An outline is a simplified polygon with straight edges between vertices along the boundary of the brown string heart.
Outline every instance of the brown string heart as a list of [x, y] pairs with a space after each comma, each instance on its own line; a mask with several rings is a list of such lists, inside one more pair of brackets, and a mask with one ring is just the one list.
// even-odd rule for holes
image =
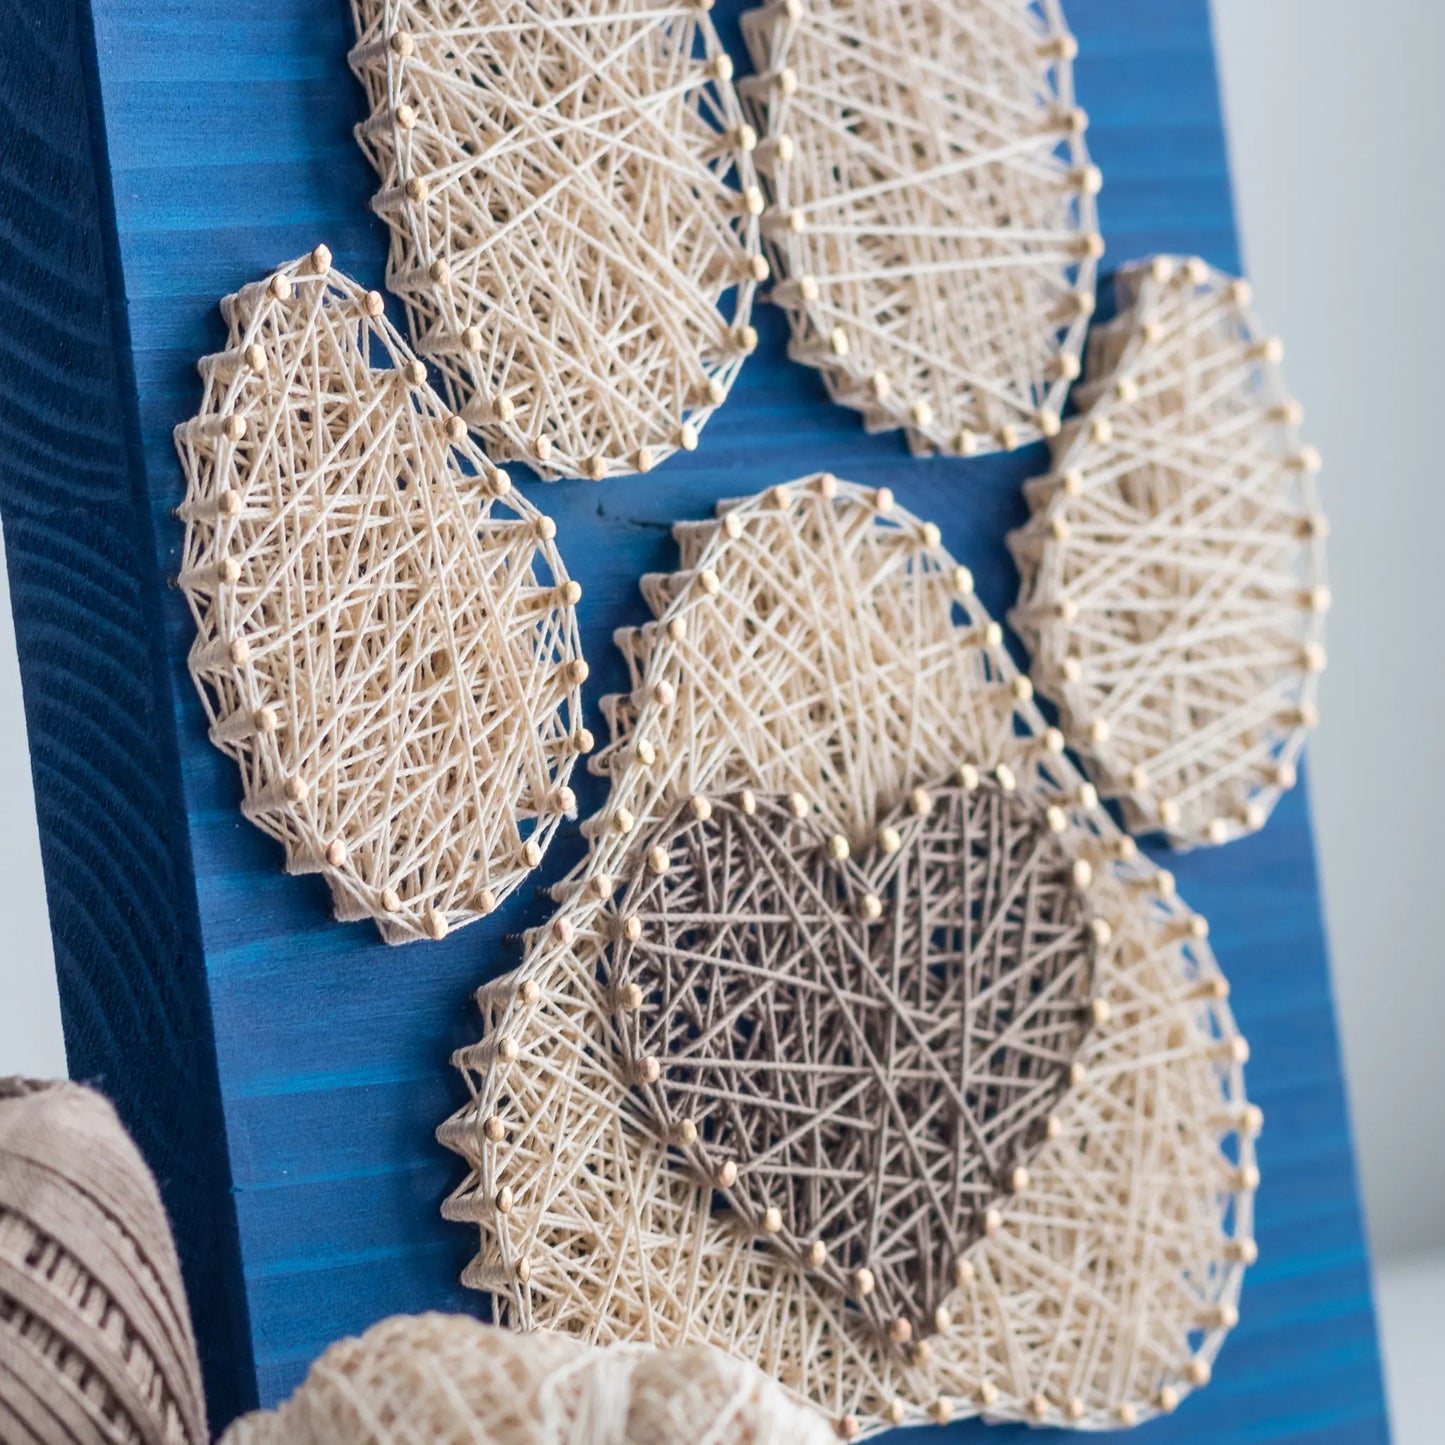
[[619, 931], [606, 965], [617, 1008], [613, 1039], [655, 1122], [754, 1232], [852, 1299], [897, 1341], [934, 1329], [961, 1256], [985, 1229], [988, 1213], [1043, 1142], [1090, 1022], [1095, 940], [1069, 854], [1046, 825], [1041, 806], [986, 783], [921, 791], [881, 824], [861, 859], [809, 813], [800, 795], [689, 802], [622, 896]]

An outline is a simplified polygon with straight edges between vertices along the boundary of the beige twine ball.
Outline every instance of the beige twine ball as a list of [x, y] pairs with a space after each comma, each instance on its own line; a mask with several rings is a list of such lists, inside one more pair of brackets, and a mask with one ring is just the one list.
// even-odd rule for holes
[[432, 1314], [385, 1319], [361, 1336], [334, 1343], [318, 1360], [296, 1393], [277, 1409], [248, 1415], [232, 1425], [220, 1445], [593, 1445], [822, 1445], [834, 1437], [822, 1420], [753, 1368], [703, 1345], [663, 1352], [627, 1346], [601, 1350], [562, 1335], [506, 1331], [463, 1316]]
[[205, 1409], [187, 1305], [169, 1225], [153, 1178], [107, 1100], [81, 1086], [0, 1079], [0, 1440], [12, 1445], [199, 1445], [207, 1439]]
[[[650, 1352], [635, 1358], [626, 1433], [618, 1439], [628, 1445], [803, 1445], [822, 1445], [835, 1439], [835, 1432], [816, 1411], [795, 1402], [776, 1382], [747, 1363], [703, 1344]], [[614, 1350], [602, 1351], [598, 1374], [617, 1368]]]

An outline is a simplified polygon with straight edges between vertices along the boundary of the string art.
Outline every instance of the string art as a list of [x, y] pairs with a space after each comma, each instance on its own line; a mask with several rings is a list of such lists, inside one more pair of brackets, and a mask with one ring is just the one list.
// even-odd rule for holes
[[665, 831], [668, 871], [643, 870], [621, 896], [620, 912], [641, 922], [639, 940], [622, 939], [610, 955], [606, 979], [618, 994], [657, 1002], [618, 1014], [621, 1054], [661, 1131], [682, 1143], [697, 1171], [721, 1186], [738, 1216], [846, 1298], [863, 1269], [871, 1282], [858, 1304], [879, 1326], [910, 1335], [932, 1330], [961, 1256], [1045, 1137], [1086, 1031], [1092, 997], [1094, 942], [1065, 851], [1047, 828], [1042, 811], [993, 784], [928, 790], [884, 819], [865, 858], [779, 797], [684, 808], [681, 825]]
[[697, 1346], [662, 1352], [627, 1346], [599, 1351], [562, 1335], [505, 1331], [457, 1314], [386, 1318], [358, 1337], [337, 1342], [316, 1362], [294, 1395], [275, 1410], [255, 1412], [234, 1423], [221, 1445], [476, 1445], [677, 1445], [824, 1445], [831, 1435], [817, 1415], [793, 1402], [768, 1377], [715, 1350]]
[[744, 15], [743, 28], [757, 74], [740, 85], [763, 137], [757, 154], [773, 200], [763, 225], [780, 279], [771, 293], [792, 324], [791, 356], [819, 369], [833, 401], [860, 411], [869, 431], [904, 427], [913, 450], [963, 454], [1015, 447], [1056, 433], [1069, 384], [1077, 375], [1102, 249], [1094, 200], [1102, 181], [1084, 143], [1087, 115], [1073, 103], [1072, 61], [1077, 49], [1056, 0], [773, 0]]
[[1077, 397], [1083, 413], [1055, 442], [1052, 473], [1027, 486], [1033, 518], [1010, 540], [1024, 580], [1013, 621], [1034, 655], [1034, 676], [1042, 691], [1058, 702], [1065, 731], [1105, 793], [1120, 800], [1131, 829], [1162, 829], [1176, 845], [1220, 843], [1261, 828], [1281, 793], [1296, 782], [1298, 756], [1314, 720], [1326, 609], [1325, 532], [1314, 483], [1320, 457], [1299, 438], [1300, 409], [1283, 386], [1280, 343], [1262, 329], [1250, 306], [1250, 287], [1191, 259], [1161, 257], [1119, 273], [1120, 315], [1091, 339], [1087, 375]]
[[1201, 920], [1113, 823], [1040, 716], [963, 568], [892, 497], [818, 475], [721, 508], [717, 521], [678, 525], [679, 570], [642, 580], [653, 621], [618, 634], [631, 689], [603, 702], [613, 737], [593, 765], [612, 780], [604, 808], [584, 824], [590, 854], [557, 890], [558, 912], [528, 938], [522, 967], [480, 991], [484, 1036], [455, 1056], [472, 1098], [438, 1133], [469, 1167], [443, 1212], [479, 1231], [466, 1283], [491, 1291], [501, 1320], [600, 1341], [708, 1342], [760, 1366], [827, 1414], [841, 1436], [968, 1415], [1096, 1428], [1145, 1420], [1208, 1379], [1249, 1261], [1258, 1113], [1243, 1096], [1245, 1054]]
[[241, 766], [245, 816], [284, 845], [288, 872], [323, 874], [341, 920], [372, 917], [388, 942], [435, 938], [494, 909], [536, 865], [562, 817], [576, 810], [567, 778], [590, 737], [578, 724], [586, 665], [579, 655], [575, 610], [581, 587], [568, 579], [554, 543], [555, 525], [514, 492], [427, 385], [426, 372], [384, 317], [382, 298], [333, 270], [324, 246], [221, 302], [229, 332], [226, 350], [199, 362], [205, 390], [199, 415], [175, 431], [187, 482], [182, 585], [198, 628], [188, 659], [216, 744]]
[[500, 459], [523, 459], [543, 477], [603, 477], [647, 471], [679, 449], [690, 451], [758, 339], [749, 319], [756, 286], [769, 275], [758, 232], [764, 201], [752, 167], [756, 140], [732, 85], [732, 63], [698, 0], [526, 0], [440, 0], [422, 7], [403, 0], [351, 0], [359, 41], [350, 58], [372, 111], [356, 135], [383, 182], [372, 204], [393, 232], [386, 283], [404, 303], [416, 350], [439, 369], [448, 401]]

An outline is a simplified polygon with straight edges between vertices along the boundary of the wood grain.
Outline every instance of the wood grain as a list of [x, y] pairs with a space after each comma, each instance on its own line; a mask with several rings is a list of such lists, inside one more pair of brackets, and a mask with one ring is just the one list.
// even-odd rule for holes
[[210, 1343], [206, 1386], [219, 1419], [248, 1404], [256, 1395], [227, 1158], [166, 664], [162, 655], [155, 544], [147, 511], [124, 317], [116, 305], [120, 279], [103, 134], [95, 104], [89, 7], [68, 1], [40, 7], [0, 2], [0, 290], [0, 497], [55, 959], [71, 1074], [106, 1091], [155, 1170], [177, 1235], [198, 1328]]
[[[544, 916], [544, 903], [528, 888], [499, 916], [440, 944], [388, 950], [367, 926], [335, 926], [320, 882], [282, 876], [279, 849], [239, 818], [237, 774], [208, 744], [183, 662], [191, 625], [180, 600], [157, 585], [175, 566], [181, 531], [168, 514], [182, 490], [169, 433], [200, 396], [193, 361], [220, 342], [216, 298], [324, 239], [358, 280], [380, 284], [386, 237], [365, 206], [373, 181], [350, 135], [363, 101], [343, 62], [349, 39], [345, 0], [93, 0], [127, 331], [139, 452], [122, 455], [123, 417], [79, 406], [57, 418], [56, 452], [39, 465], [50, 486], [145, 504], [123, 541], [82, 560], [59, 541], [36, 543], [39, 572], [16, 567], [28, 690], [55, 668], [74, 692], [143, 689], [113, 722], [158, 754], [132, 781], [154, 797], [95, 845], [107, 890], [68, 894], [86, 869], [48, 859], [54, 912], [107, 921], [100, 893], [137, 894], [126, 915], [153, 927], [194, 890], [202, 949], [144, 943], [157, 998], [209, 998], [258, 1389], [266, 1401], [288, 1392], [326, 1342], [395, 1310], [478, 1306], [454, 1281], [472, 1242], [436, 1212], [457, 1171], [431, 1134], [459, 1097], [446, 1056], [475, 1031], [469, 990], [516, 960], [502, 937]], [[1258, 1226], [1262, 1255], [1213, 1385], [1148, 1433], [1153, 1441], [1368, 1443], [1387, 1439], [1368, 1278], [1330, 994], [1305, 790], [1286, 799], [1261, 837], [1176, 861], [1182, 893], [1207, 914], [1254, 1052], [1250, 1090], [1268, 1112]], [[1003, 616], [1018, 584], [1002, 538], [1025, 517], [1018, 483], [1046, 464], [1042, 447], [1008, 459], [912, 461], [898, 436], [866, 437], [853, 414], [829, 406], [815, 374], [785, 362], [782, 319], [764, 307], [761, 345], [697, 452], [626, 482], [560, 483], [532, 494], [556, 516], [567, 563], [586, 588], [583, 619], [593, 701], [623, 679], [609, 639], [615, 626], [644, 620], [637, 576], [673, 565], [670, 521], [709, 514], [713, 503], [823, 466], [858, 482], [891, 485], [907, 507], [942, 524], [945, 543], [974, 568], [987, 607]], [[1230, 270], [1239, 264], [1205, 0], [1074, 0], [1070, 16], [1082, 44], [1076, 80], [1106, 184], [1101, 203], [1110, 265], [1158, 249], [1193, 251]], [[165, 1035], [106, 992], [124, 972], [122, 944], [113, 941], [78, 967], [107, 1026], [93, 1053], [122, 1063], [126, 1038], [151, 1041], [145, 1139], [152, 1159], [176, 1161], [176, 1139], [203, 1140], [216, 1117], [163, 1078], [202, 1034], [207, 1020], [186, 1015]], [[112, 732], [101, 701], [31, 717], [40, 771], [89, 727]], [[65, 634], [96, 633], [84, 656], [70, 656], [25, 622], [47, 614], [30, 589], [66, 598]], [[28, 477], [14, 483], [15, 426], [1, 416], [7, 530], [23, 527]], [[171, 1190], [217, 1218], [228, 1196], [209, 1175]], [[23, 327], [0, 361], [8, 378], [29, 366], [34, 339]], [[553, 847], [538, 882], [558, 877], [581, 848], [575, 833]], [[742, 71], [736, 0], [715, 12]], [[91, 270], [92, 306], [119, 297], [120, 278]], [[223, 1329], [203, 1318], [204, 1342], [213, 1363], [231, 1348]], [[34, 242], [42, 264], [61, 269], [59, 235]], [[86, 1030], [80, 987], [66, 991], [73, 1035]], [[979, 1424], [960, 1424], [937, 1439], [998, 1438]], [[33, 183], [71, 193], [78, 182], [56, 174]], [[591, 779], [580, 789], [585, 812], [602, 796]], [[106, 650], [116, 673], [85, 675]], [[198, 1236], [183, 1243], [196, 1285]], [[158, 642], [163, 671], [141, 682]], [[240, 1398], [234, 1389], [214, 1401], [222, 1415]], [[65, 791], [41, 789], [63, 815]], [[146, 713], [144, 687], [165, 713]]]

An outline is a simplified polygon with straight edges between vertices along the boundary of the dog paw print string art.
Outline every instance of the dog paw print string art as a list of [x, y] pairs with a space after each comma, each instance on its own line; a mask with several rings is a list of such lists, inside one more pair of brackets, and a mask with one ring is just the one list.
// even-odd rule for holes
[[494, 909], [537, 863], [561, 819], [576, 809], [568, 778], [589, 737], [580, 726], [580, 686], [585, 677], [574, 613], [581, 588], [568, 578], [555, 545], [555, 524], [516, 494], [427, 385], [426, 370], [384, 318], [382, 297], [337, 272], [323, 247], [221, 302], [229, 333], [225, 351], [200, 361], [204, 392], [200, 414], [175, 432], [189, 488], [179, 513], [186, 527], [181, 583], [198, 627], [189, 662], [216, 744], [240, 765], [246, 816], [285, 846], [287, 871], [323, 874], [341, 920], [372, 917], [388, 942], [435, 938]]
[[1252, 314], [1249, 286], [1193, 259], [1159, 257], [1119, 273], [1120, 316], [1091, 337], [1086, 382], [1076, 394], [1082, 413], [1056, 440], [1051, 474], [1027, 485], [1033, 519], [1010, 540], [1024, 581], [1012, 619], [1031, 651], [1039, 690], [1060, 704], [1062, 726], [1105, 795], [1120, 799], [1130, 828], [1163, 830], [1176, 846], [1223, 842], [1261, 828], [1281, 794], [1295, 783], [1298, 757], [1316, 714], [1324, 619], [1329, 603], [1324, 554], [1325, 523], [1313, 483], [1320, 457], [1300, 437], [1300, 410], [1285, 388], [1279, 365], [1282, 348]]
[[903, 428], [914, 451], [967, 454], [1015, 447], [1056, 433], [1068, 386], [1076, 378], [1102, 249], [1094, 199], [1102, 182], [1083, 141], [1088, 118], [1074, 102], [1071, 64], [1077, 48], [1056, 0], [775, 0], [746, 13], [742, 25], [757, 75], [740, 83], [761, 135], [757, 158], [772, 198], [764, 229], [780, 278], [771, 295], [790, 317], [793, 357], [819, 369], [834, 401], [862, 412], [868, 430]]
[[710, 1342], [762, 1367], [832, 1418], [840, 1435], [969, 1415], [1086, 1427], [1129, 1424], [1167, 1410], [1208, 1378], [1249, 1262], [1258, 1114], [1244, 1099], [1245, 1054], [1202, 921], [1114, 825], [1036, 710], [965, 570], [890, 496], [817, 475], [722, 508], [716, 521], [678, 525], [680, 569], [642, 582], [654, 620], [619, 635], [632, 690], [605, 702], [613, 739], [595, 763], [611, 780], [607, 803], [585, 826], [591, 849], [514, 973], [481, 990], [484, 1036], [456, 1056], [473, 1098], [439, 1132], [470, 1170], [444, 1211], [479, 1230], [468, 1283], [490, 1291], [505, 1322], [603, 1341]]
[[764, 202], [752, 165], [757, 141], [732, 84], [733, 64], [698, 0], [581, 0], [440, 0], [422, 7], [399, 0], [352, 0], [358, 43], [350, 57], [372, 109], [356, 136], [382, 179], [373, 204], [393, 232], [386, 283], [405, 304], [416, 350], [440, 371], [446, 397], [499, 460], [523, 460], [543, 477], [603, 477], [647, 471], [678, 450], [691, 451], [758, 339], [749, 319], [756, 287], [769, 276], [758, 229]]

